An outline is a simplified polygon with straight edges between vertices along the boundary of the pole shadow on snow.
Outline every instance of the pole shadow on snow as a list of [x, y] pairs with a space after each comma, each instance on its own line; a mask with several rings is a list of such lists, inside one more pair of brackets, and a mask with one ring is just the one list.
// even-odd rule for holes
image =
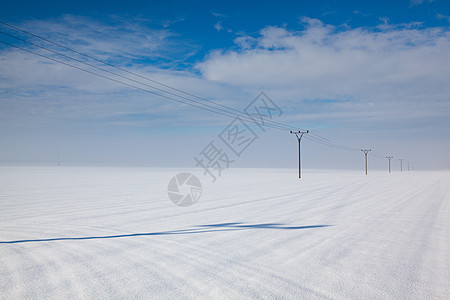
[[218, 223], [220, 224], [198, 225], [198, 227], [215, 228], [236, 228], [240, 229], [240, 228], [244, 229], [249, 228], [273, 229], [293, 230], [300, 229], [307, 229], [314, 228], [327, 227], [332, 225], [322, 225], [300, 226], [287, 226], [283, 224], [277, 223], [252, 224], [236, 223]]
[[284, 224], [276, 223], [248, 224], [238, 222], [236, 223], [224, 223], [212, 224], [198, 225], [194, 228], [181, 230], [167, 231], [143, 233], [124, 234], [100, 236], [70, 237], [45, 238], [41, 239], [29, 239], [9, 241], [0, 241], [0, 244], [12, 244], [36, 242], [49, 242], [58, 241], [81, 240], [87, 240], [108, 239], [132, 237], [145, 236], [175, 235], [180, 234], [192, 234], [214, 232], [232, 231], [254, 229], [266, 229], [289, 230], [311, 229], [315, 228], [328, 227], [333, 225], [320, 225], [298, 226], [287, 226]]

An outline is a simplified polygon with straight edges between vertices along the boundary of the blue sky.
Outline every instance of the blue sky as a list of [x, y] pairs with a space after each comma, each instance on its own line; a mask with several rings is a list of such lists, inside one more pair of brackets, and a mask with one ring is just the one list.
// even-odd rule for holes
[[[241, 110], [263, 90], [284, 110], [279, 121], [297, 128], [304, 128], [334, 141], [356, 148], [372, 148], [377, 156], [392, 155], [413, 161], [422, 168], [450, 167], [449, 151], [450, 137], [450, 73], [450, 6], [448, 1], [408, 1], [219, 1], [80, 1], [76, 2], [54, 1], [11, 1], [1, 5], [0, 20], [126, 69], [204, 98]], [[118, 163], [163, 166], [194, 166], [193, 158], [226, 127], [231, 120], [114, 83], [5, 45], [0, 45], [0, 138], [4, 146], [0, 150], [0, 161], [53, 161], [58, 151], [64, 161], [76, 163]], [[296, 167], [296, 142], [292, 136], [269, 129], [240, 159], [236, 166]], [[306, 139], [304, 150], [306, 168], [360, 168], [362, 154], [328, 147]], [[46, 47], [50, 45], [0, 24], [2, 31]], [[3, 35], [1, 40], [47, 55], [45, 51]], [[373, 167], [385, 168], [385, 159], [373, 159]]]
[[374, 27], [387, 22], [393, 24], [407, 24], [413, 22], [420, 22], [426, 27], [448, 26], [450, 4], [446, 1], [419, 1], [312, 1], [242, 1], [97, 1], [79, 1], [75, 2], [59, 1], [44, 1], [44, 4], [31, 1], [10, 1], [4, 4], [0, 17], [11, 22], [36, 19], [57, 19], [64, 15], [82, 16], [98, 20], [107, 24], [114, 23], [121, 19], [132, 20], [143, 23], [150, 28], [159, 29], [169, 28], [181, 38], [195, 47], [196, 53], [186, 61], [192, 63], [202, 59], [212, 49], [227, 49], [235, 46], [234, 39], [239, 34], [256, 34], [263, 28], [267, 26], [285, 27], [294, 30], [304, 30], [304, 25], [299, 22], [299, 18], [305, 16], [321, 20], [323, 23], [332, 25], [342, 28]]

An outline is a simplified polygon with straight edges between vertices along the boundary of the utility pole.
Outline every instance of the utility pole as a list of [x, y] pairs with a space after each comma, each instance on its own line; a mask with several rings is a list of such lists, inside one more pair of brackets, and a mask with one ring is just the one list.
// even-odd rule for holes
[[394, 157], [392, 156], [386, 156], [387, 160], [388, 158], [388, 163], [389, 167], [388, 168], [390, 174], [391, 172], [391, 159]]
[[290, 131], [291, 134], [295, 134], [298, 140], [299, 159], [299, 178], [301, 178], [301, 150], [300, 146], [301, 144], [301, 140], [303, 136], [303, 134], [308, 133], [309, 133], [309, 130], [305, 131]]
[[404, 159], [399, 159], [401, 166], [401, 173], [402, 171], [402, 164]]
[[410, 162], [408, 160], [407, 164], [408, 168], [408, 171], [410, 171], [409, 165], [410, 167]]
[[368, 152], [372, 151], [369, 149], [361, 149], [362, 152], [364, 152], [365, 158], [365, 172], [367, 176], [367, 158]]

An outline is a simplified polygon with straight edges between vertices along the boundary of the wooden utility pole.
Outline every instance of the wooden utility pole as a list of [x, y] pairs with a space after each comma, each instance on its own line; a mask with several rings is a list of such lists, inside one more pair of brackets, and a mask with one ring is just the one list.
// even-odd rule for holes
[[365, 158], [365, 173], [367, 176], [367, 160], [368, 152], [372, 151], [369, 149], [361, 149], [362, 152], [364, 152]]
[[402, 171], [402, 164], [404, 159], [399, 159], [401, 168], [401, 173]]
[[303, 134], [308, 133], [309, 133], [309, 130], [305, 131], [290, 131], [291, 134], [295, 134], [298, 140], [299, 159], [299, 178], [301, 178], [301, 140], [303, 136]]
[[386, 157], [388, 160], [388, 165], [389, 167], [388, 168], [390, 174], [391, 172], [391, 159], [394, 157], [392, 156], [386, 156]]

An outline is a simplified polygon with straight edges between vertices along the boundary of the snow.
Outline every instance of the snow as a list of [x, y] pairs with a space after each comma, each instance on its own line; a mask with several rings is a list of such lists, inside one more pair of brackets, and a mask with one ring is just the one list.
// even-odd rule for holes
[[[303, 171], [304, 179], [298, 180], [296, 170], [258, 169], [229, 169], [214, 184], [197, 169], [172, 169], [100, 167], [2, 166], [0, 170], [0, 299], [88, 298], [93, 299], [132, 298], [252, 299], [256, 298], [329, 299], [450, 299], [450, 172], [370, 172], [366, 177], [362, 171]], [[194, 172], [204, 185], [200, 201], [189, 207], [177, 207], [168, 199], [167, 186], [172, 176], [182, 172]]]

